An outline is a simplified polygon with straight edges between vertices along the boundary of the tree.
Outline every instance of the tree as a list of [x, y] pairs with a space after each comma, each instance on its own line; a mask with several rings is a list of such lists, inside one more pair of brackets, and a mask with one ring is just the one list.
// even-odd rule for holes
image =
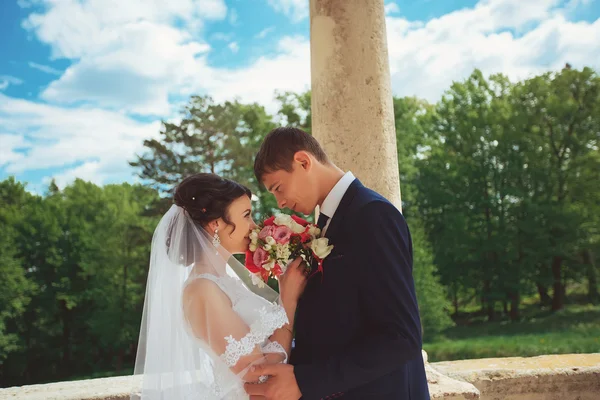
[[[275, 125], [262, 106], [255, 104], [242, 104], [236, 101], [217, 104], [209, 97], [192, 96], [188, 105], [183, 108], [181, 122], [164, 122], [159, 138], [144, 141], [147, 152], [129, 164], [138, 169], [138, 174], [145, 183], [165, 194], [171, 193], [175, 186], [186, 176], [200, 172], [211, 172], [235, 180], [250, 187], [258, 201], [255, 216], [269, 214], [276, 205], [264, 188], [256, 180], [253, 173], [253, 160], [263, 138]], [[162, 201], [155, 214], [161, 214], [165, 212], [169, 202]]]
[[283, 124], [299, 128], [311, 134], [312, 123], [311, 104], [311, 91], [307, 91], [303, 93], [282, 92], [276, 93], [276, 99], [279, 103], [279, 109], [277, 114]]
[[27, 270], [22, 260], [18, 256], [18, 251], [15, 241], [17, 234], [13, 227], [18, 217], [18, 209], [27, 199], [30, 195], [25, 191], [25, 186], [16, 182], [13, 177], [0, 183], [0, 223], [3, 227], [0, 231], [0, 377], [4, 375], [3, 365], [9, 354], [15, 352], [22, 351], [25, 346], [19, 332], [18, 325], [24, 315], [35, 289], [35, 285], [27, 276]]
[[86, 323], [89, 327], [91, 336], [95, 338], [95, 345], [89, 350], [95, 353], [95, 358], [103, 359], [119, 373], [127, 366], [132, 365], [135, 358], [135, 348], [138, 338], [144, 298], [153, 232], [158, 222], [159, 217], [140, 217], [147, 206], [155, 202], [158, 196], [156, 191], [140, 185], [119, 184], [121, 185], [108, 185], [103, 188], [103, 205], [96, 210], [98, 217], [94, 227], [95, 237], [89, 252], [85, 253], [82, 263], [90, 279], [86, 291], [87, 299], [92, 305]]
[[[532, 193], [538, 206], [544, 210], [546, 218], [544, 222], [551, 252], [540, 273], [543, 279], [550, 275], [553, 288], [552, 310], [560, 310], [564, 305], [566, 278], [580, 273], [581, 257], [593, 244], [591, 227], [585, 223], [589, 208], [580, 206], [586, 204], [597, 210], [592, 199], [597, 196], [598, 147], [600, 119], [600, 79], [594, 71], [587, 67], [580, 71], [568, 67], [557, 73], [547, 73], [525, 81], [517, 85], [514, 92], [516, 106], [521, 111], [516, 120], [520, 129], [526, 137], [532, 150], [528, 152], [527, 171], [533, 184]], [[581, 226], [588, 226], [588, 230], [582, 230]], [[589, 274], [595, 270], [591, 266]], [[592, 266], [591, 259], [586, 263]], [[594, 190], [590, 185], [596, 185]]]
[[506, 296], [505, 290], [500, 283], [501, 264], [507, 262], [503, 254], [509, 247], [504, 221], [506, 214], [505, 204], [507, 193], [504, 183], [506, 174], [499, 145], [503, 140], [505, 113], [497, 113], [510, 84], [504, 77], [497, 75], [487, 81], [480, 71], [476, 70], [464, 83], [455, 82], [436, 108], [431, 133], [431, 148], [419, 163], [418, 187], [421, 198], [419, 202], [426, 226], [433, 243], [443, 282], [452, 287], [456, 310], [458, 306], [458, 296], [461, 289], [476, 289], [486, 310], [489, 319], [495, 318], [494, 304]]

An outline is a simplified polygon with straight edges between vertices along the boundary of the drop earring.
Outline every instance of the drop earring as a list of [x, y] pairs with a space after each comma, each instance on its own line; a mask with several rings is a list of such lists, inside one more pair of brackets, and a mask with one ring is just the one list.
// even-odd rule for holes
[[218, 234], [218, 229], [216, 229], [213, 237], [213, 241], [212, 242], [214, 247], [218, 247], [219, 246], [221, 242], [219, 237]]

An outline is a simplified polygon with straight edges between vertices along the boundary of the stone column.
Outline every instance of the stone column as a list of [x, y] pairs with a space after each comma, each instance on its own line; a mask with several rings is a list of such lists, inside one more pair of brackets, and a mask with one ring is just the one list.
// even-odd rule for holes
[[387, 46], [384, 5], [384, 0], [310, 0], [311, 69], [312, 81], [312, 133], [322, 145], [334, 163], [344, 170], [351, 170], [364, 184], [387, 198], [401, 210], [401, 201], [394, 119]]

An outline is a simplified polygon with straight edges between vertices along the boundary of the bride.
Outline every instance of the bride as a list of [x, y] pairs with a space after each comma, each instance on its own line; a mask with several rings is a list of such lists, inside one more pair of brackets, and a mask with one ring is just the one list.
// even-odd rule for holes
[[141, 388], [132, 393], [131, 399], [170, 399], [174, 400], [193, 399], [249, 399], [243, 388], [245, 375], [253, 365], [263, 363], [286, 363], [291, 349], [293, 321], [297, 302], [306, 284], [306, 279], [298, 266], [299, 260], [293, 262], [279, 281], [280, 295], [266, 285], [260, 288], [252, 284], [249, 272], [231, 254], [246, 253], [250, 242], [248, 237], [251, 230], [256, 227], [251, 215], [251, 192], [246, 187], [213, 174], [197, 174], [184, 179], [174, 191], [174, 203], [158, 224], [153, 237], [145, 300], [134, 375], [141, 375]]

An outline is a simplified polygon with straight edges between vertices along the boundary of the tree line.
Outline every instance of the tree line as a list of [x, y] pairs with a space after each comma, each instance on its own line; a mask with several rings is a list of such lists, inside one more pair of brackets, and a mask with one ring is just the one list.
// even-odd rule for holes
[[[536, 297], [540, 306], [559, 311], [565, 305], [568, 285], [585, 285], [588, 302], [598, 303], [597, 263], [600, 244], [600, 78], [591, 68], [577, 70], [567, 67], [514, 83], [502, 75], [485, 76], [477, 69], [464, 81], [454, 82], [435, 105], [415, 97], [393, 98], [403, 207], [414, 241], [414, 273], [425, 339], [429, 340], [444, 332], [466, 307], [476, 305], [488, 320], [503, 318], [519, 321], [522, 299]], [[231, 101], [217, 103], [209, 96], [192, 96], [177, 122], [163, 122], [158, 139], [144, 141], [145, 151], [130, 160], [132, 171], [141, 177], [141, 184], [111, 184], [100, 186], [79, 179], [61, 190], [52, 182], [43, 195], [30, 194], [26, 184], [9, 177], [0, 183], [0, 387], [132, 372], [135, 356], [153, 229], [171, 203], [169, 193], [181, 178], [194, 172], [215, 172], [248, 185], [255, 195], [255, 218], [259, 220], [277, 209], [274, 199], [253, 177], [253, 157], [265, 135], [277, 125], [294, 125], [311, 132], [310, 93], [277, 93], [278, 112], [271, 116], [262, 106]]]

